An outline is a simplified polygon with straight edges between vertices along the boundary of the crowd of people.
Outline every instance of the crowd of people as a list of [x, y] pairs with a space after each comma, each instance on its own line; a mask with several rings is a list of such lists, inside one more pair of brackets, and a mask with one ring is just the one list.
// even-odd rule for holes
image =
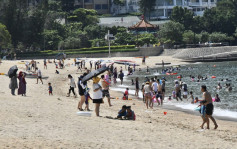
[[[95, 70], [107, 66], [100, 61], [89, 61], [90, 69], [87, 69], [85, 60], [78, 61], [74, 58], [75, 66], [82, 71], [84, 69], [85, 72], [78, 78], [78, 82], [76, 84], [75, 80], [71, 74], [68, 74], [69, 86], [68, 92], [66, 96], [70, 98], [71, 92], [76, 99], [77, 97], [77, 93], [74, 89], [78, 88], [78, 93], [80, 100], [77, 107], [79, 111], [90, 111], [89, 104], [89, 100], [92, 100], [95, 105], [95, 110], [96, 116], [100, 116], [100, 104], [104, 103], [104, 99], [106, 96], [109, 106], [112, 106], [111, 102], [111, 98], [109, 89], [112, 83], [116, 86], [118, 78], [120, 80], [120, 84], [123, 85], [125, 75], [122, 66], [119, 71], [113, 64], [110, 64], [108, 71], [104, 75], [96, 76], [92, 78], [93, 83], [92, 85], [91, 96], [90, 93], [90, 89], [88, 85], [87, 81], [83, 81], [83, 78], [88, 75], [93, 68], [93, 62]], [[190, 96], [192, 104], [200, 102], [200, 109], [203, 121], [202, 128], [206, 122], [208, 130], [209, 128], [209, 118], [213, 121], [216, 130], [218, 126], [215, 120], [212, 116], [213, 108], [213, 101], [217, 102], [221, 101], [217, 93], [214, 100], [212, 99], [210, 94], [207, 90], [206, 86], [202, 86], [203, 100], [199, 100], [198, 98], [193, 96], [193, 92], [188, 90], [188, 85], [184, 82], [182, 82], [182, 76], [179, 76], [180, 80], [175, 80], [174, 85], [174, 89], [172, 93], [173, 98], [177, 100], [183, 101], [183, 99], [188, 99], [188, 93]], [[145, 81], [140, 88], [139, 78], [137, 76], [134, 83], [133, 79], [131, 84], [135, 86], [135, 96], [139, 98], [139, 91], [142, 91], [143, 98], [146, 108], [153, 108], [155, 101], [158, 105], [162, 106], [164, 102], [164, 98], [166, 94], [166, 78], [164, 77], [160, 79], [156, 77], [150, 79], [147, 77], [145, 77]], [[26, 96], [26, 86], [25, 73], [21, 71], [18, 76], [16, 72], [11, 78], [10, 84], [9, 86], [11, 90], [12, 95], [15, 95], [15, 89], [19, 88], [18, 89], [18, 95]], [[135, 120], [135, 114], [129, 106], [123, 106], [119, 112], [117, 118], [120, 119], [124, 119]], [[29, 63], [26, 63], [26, 70], [35, 72], [37, 76], [37, 80], [36, 85], [39, 79], [43, 85], [41, 70], [37, 67], [38, 63], [33, 60]], [[56, 68], [61, 69], [65, 67], [63, 59], [60, 59], [57, 64], [54, 59], [54, 61]], [[179, 67], [163, 68], [162, 72], [169, 72], [180, 71]], [[135, 64], [132, 69], [129, 65], [128, 70], [128, 75], [132, 75], [136, 71]], [[49, 95], [52, 96], [53, 94], [53, 88], [51, 83], [49, 81], [48, 86]], [[123, 99], [128, 100], [129, 93], [129, 89], [128, 87], [123, 95]], [[196, 81], [206, 80], [208, 76], [198, 76]], [[226, 87], [229, 91], [232, 90], [230, 83], [226, 83]], [[45, 58], [43, 61], [44, 69], [47, 69], [47, 62]], [[221, 83], [218, 83], [217, 89], [222, 89]], [[195, 81], [195, 76], [190, 76], [191, 81]], [[19, 86], [18, 88], [17, 77], [19, 81]], [[143, 58], [143, 63], [145, 63], [145, 58]], [[168, 100], [171, 100], [171, 96], [169, 96]], [[59, 74], [58, 69], [55, 73]], [[149, 69], [147, 66], [147, 72]], [[85, 104], [85, 107], [82, 106]]]

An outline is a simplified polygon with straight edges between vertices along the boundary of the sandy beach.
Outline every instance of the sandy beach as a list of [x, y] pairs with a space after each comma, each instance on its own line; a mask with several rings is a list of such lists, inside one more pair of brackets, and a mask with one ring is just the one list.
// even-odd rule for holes
[[[219, 126], [217, 130], [214, 130], [214, 124], [210, 123], [211, 130], [204, 129], [200, 129], [201, 122], [201, 116], [189, 114], [181, 111], [169, 110], [160, 107], [153, 109], [146, 109], [144, 103], [131, 95], [132, 100], [125, 101], [120, 99], [111, 99], [112, 107], [108, 107], [107, 99], [104, 99], [105, 103], [101, 105], [100, 114], [103, 117], [95, 117], [94, 104], [90, 101], [90, 108], [92, 111], [92, 117], [77, 116], [77, 105], [80, 98], [66, 97], [69, 88], [67, 76], [69, 73], [74, 77], [76, 82], [81, 74], [73, 64], [73, 59], [69, 60], [65, 60], [65, 64], [70, 64], [63, 69], [59, 69], [60, 74], [55, 74], [55, 64], [49, 63], [47, 71], [43, 67], [43, 60], [36, 60], [43, 76], [48, 76], [49, 78], [43, 80], [45, 84], [36, 84], [36, 79], [26, 78], [27, 86], [26, 93], [26, 97], [18, 95], [12, 97], [9, 87], [10, 80], [8, 76], [0, 75], [0, 82], [1, 86], [0, 95], [0, 148], [14, 148], [19, 149], [24, 148], [34, 148], [38, 149], [53, 148], [77, 148], [83, 149], [92, 148], [115, 149], [130, 148], [135, 149], [178, 148], [219, 148], [224, 149], [226, 148], [237, 149], [237, 122], [217, 120]], [[170, 56], [158, 56], [147, 58], [145, 66], [141, 64], [142, 59], [129, 57], [103, 58], [101, 59], [120, 60], [131, 60], [141, 65], [141, 68], [145, 68], [146, 66], [153, 67], [155, 63], [159, 63], [163, 60], [174, 65], [188, 64]], [[132, 110], [136, 112], [136, 121], [117, 120], [108, 118], [117, 116], [117, 112], [121, 109], [122, 105], [132, 106]], [[18, 73], [25, 69], [25, 65], [18, 63], [22, 61], [3, 61], [0, 66], [0, 73], [7, 73], [11, 66], [16, 65], [19, 67]], [[48, 96], [48, 82], [52, 82], [53, 92], [53, 96]], [[122, 94], [120, 92], [110, 91], [111, 96], [121, 98]], [[93, 81], [89, 81], [89, 88]], [[167, 115], [163, 114], [167, 111]], [[89, 62], [86, 67], [89, 67]]]

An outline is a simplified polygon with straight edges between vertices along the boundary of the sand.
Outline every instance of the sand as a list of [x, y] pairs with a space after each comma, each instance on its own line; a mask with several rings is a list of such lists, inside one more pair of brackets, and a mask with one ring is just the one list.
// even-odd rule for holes
[[[72, 74], [76, 81], [81, 72], [77, 72], [75, 66], [71, 66], [59, 71], [59, 75], [55, 75], [55, 64], [48, 64], [48, 70], [43, 70], [43, 60], [36, 60], [39, 62], [38, 66], [41, 70], [43, 76], [48, 76], [48, 80], [43, 80], [45, 84], [36, 84], [36, 79], [32, 79], [26, 78], [27, 84], [27, 90], [26, 97], [18, 96], [12, 96], [8, 87], [10, 79], [6, 76], [0, 74], [0, 82], [1, 86], [0, 95], [0, 148], [38, 148], [42, 149], [49, 148], [92, 148], [115, 149], [130, 148], [134, 149], [143, 148], [147, 149], [152, 148], [218, 148], [237, 148], [237, 135], [236, 122], [217, 120], [219, 127], [217, 130], [213, 130], [214, 126], [212, 122], [210, 130], [201, 130], [199, 126], [201, 125], [201, 120], [200, 116], [185, 113], [179, 111], [169, 110], [159, 107], [155, 109], [146, 109], [142, 101], [138, 100], [134, 97], [130, 96], [133, 100], [127, 101], [112, 99], [112, 107], [109, 107], [107, 101], [101, 105], [101, 117], [96, 117], [94, 111], [94, 105], [90, 101], [90, 109], [93, 110], [91, 117], [77, 116], [77, 105], [80, 98], [66, 97], [69, 88], [68, 83], [67, 75]], [[110, 119], [106, 117], [116, 117], [118, 111], [123, 104], [131, 105], [136, 114], [136, 121], [130, 121]], [[155, 62], [161, 62], [162, 58], [166, 62], [170, 62], [175, 65], [180, 64], [186, 64], [177, 59], [167, 56], [161, 56], [159, 57], [152, 57], [148, 58], [146, 64], [153, 68]], [[4, 61], [0, 66], [0, 73], [6, 73], [11, 66], [17, 64], [19, 71], [25, 68], [23, 64], [19, 64], [18, 61]], [[53, 92], [53, 96], [48, 96], [48, 82], [52, 82]], [[141, 65], [141, 58], [110, 58], [113, 59], [119, 59], [134, 60]], [[111, 91], [112, 97], [122, 97], [122, 93]], [[71, 64], [73, 60], [66, 60], [65, 64], [69, 63]], [[89, 86], [92, 84], [90, 80]], [[163, 114], [167, 111], [167, 115]]]

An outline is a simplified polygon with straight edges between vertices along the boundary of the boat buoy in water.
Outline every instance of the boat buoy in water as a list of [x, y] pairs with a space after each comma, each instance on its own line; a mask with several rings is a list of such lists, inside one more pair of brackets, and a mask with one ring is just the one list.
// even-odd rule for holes
[[216, 78], [216, 76], [212, 76], [211, 78]]

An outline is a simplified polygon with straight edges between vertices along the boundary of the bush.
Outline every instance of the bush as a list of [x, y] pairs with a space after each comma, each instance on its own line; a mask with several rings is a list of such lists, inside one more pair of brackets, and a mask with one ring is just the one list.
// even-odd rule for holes
[[214, 43], [217, 42], [221, 42], [234, 40], [233, 37], [227, 35], [227, 34], [219, 32], [215, 32], [211, 34], [210, 33], [209, 40], [210, 41]]

